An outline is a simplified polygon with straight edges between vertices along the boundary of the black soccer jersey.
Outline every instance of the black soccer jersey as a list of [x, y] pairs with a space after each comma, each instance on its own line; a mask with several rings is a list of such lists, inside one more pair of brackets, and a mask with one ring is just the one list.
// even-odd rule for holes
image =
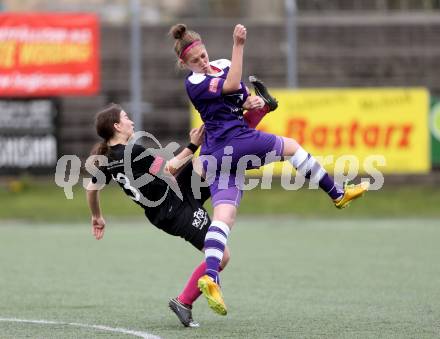
[[[157, 172], [164, 166], [164, 159], [148, 155], [139, 160], [134, 160], [145, 151], [145, 148], [136, 144], [132, 145], [131, 156], [126, 160], [130, 159], [128, 164], [124, 164], [124, 152], [127, 146], [120, 144], [110, 147], [107, 166], [100, 166], [100, 170], [105, 176], [107, 185], [113, 178], [124, 191], [132, 200], [143, 208], [150, 222], [156, 225], [166, 218], [172, 217], [182, 202], [172, 189], [170, 189], [168, 183], [156, 176]], [[135, 180], [143, 176], [146, 178], [139, 183], [135, 183]], [[93, 183], [99, 182], [96, 175], [91, 178]], [[154, 206], [162, 199], [164, 200], [156, 206]]]

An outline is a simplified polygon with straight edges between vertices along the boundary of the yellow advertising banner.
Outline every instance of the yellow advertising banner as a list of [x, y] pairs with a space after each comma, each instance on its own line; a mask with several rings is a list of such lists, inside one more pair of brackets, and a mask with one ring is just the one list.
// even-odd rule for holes
[[[327, 171], [333, 172], [338, 159], [350, 157], [358, 162], [360, 174], [366, 172], [364, 165], [373, 155], [384, 159], [378, 169], [384, 173], [425, 173], [430, 170], [428, 117], [429, 109], [429, 92], [423, 88], [386, 88], [376, 89], [367, 89], [317, 89], [295, 90], [280, 89], [270, 91], [279, 100], [279, 106], [276, 111], [268, 114], [259, 125], [257, 129], [270, 133], [295, 139], [310, 153], [317, 157], [327, 157], [327, 161], [323, 164]], [[192, 108], [192, 126], [201, 125], [200, 115]], [[276, 164], [274, 174], [281, 174], [281, 164]]]

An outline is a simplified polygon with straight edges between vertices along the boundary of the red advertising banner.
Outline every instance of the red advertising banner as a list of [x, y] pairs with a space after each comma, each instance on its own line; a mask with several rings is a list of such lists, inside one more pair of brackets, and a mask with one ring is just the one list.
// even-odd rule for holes
[[81, 14], [1, 13], [0, 18], [0, 96], [5, 97], [79, 95], [92, 95], [97, 93], [99, 89], [99, 29], [97, 16], [90, 14]]

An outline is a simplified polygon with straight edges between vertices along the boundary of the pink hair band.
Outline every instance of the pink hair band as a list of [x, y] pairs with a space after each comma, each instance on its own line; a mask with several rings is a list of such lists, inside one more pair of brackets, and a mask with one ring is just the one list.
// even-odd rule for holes
[[180, 59], [184, 59], [182, 58], [187, 54], [190, 49], [198, 45], [200, 45], [202, 44], [201, 40], [196, 40], [194, 41], [184, 48], [180, 54]]

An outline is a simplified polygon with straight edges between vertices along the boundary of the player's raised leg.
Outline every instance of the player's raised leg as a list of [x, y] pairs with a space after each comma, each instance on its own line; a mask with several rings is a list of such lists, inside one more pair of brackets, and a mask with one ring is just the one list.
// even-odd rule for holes
[[273, 111], [277, 109], [278, 105], [278, 102], [276, 98], [275, 98], [270, 94], [268, 89], [260, 79], [253, 75], [251, 75], [250, 77], [249, 75], [249, 80], [252, 84], [254, 86], [255, 94], [259, 96], [263, 99], [265, 103], [268, 107], [269, 111]]
[[340, 209], [347, 207], [351, 201], [360, 197], [368, 190], [369, 184], [366, 182], [356, 185], [345, 185], [341, 187], [335, 183], [333, 179], [312, 155], [306, 151], [293, 139], [283, 137], [284, 145], [283, 156], [291, 156], [289, 162], [295, 167], [297, 171], [312, 182], [319, 185], [320, 188], [326, 192], [333, 201], [336, 207]]
[[[254, 76], [250, 76], [249, 79], [254, 86], [255, 94], [261, 98], [264, 102], [264, 106], [261, 108], [257, 108], [249, 110], [244, 115], [244, 119], [250, 128], [255, 128], [260, 122], [266, 114], [277, 109], [278, 105], [278, 101], [269, 93], [269, 91], [262, 81], [258, 79]], [[252, 98], [251, 96], [247, 99]]]

